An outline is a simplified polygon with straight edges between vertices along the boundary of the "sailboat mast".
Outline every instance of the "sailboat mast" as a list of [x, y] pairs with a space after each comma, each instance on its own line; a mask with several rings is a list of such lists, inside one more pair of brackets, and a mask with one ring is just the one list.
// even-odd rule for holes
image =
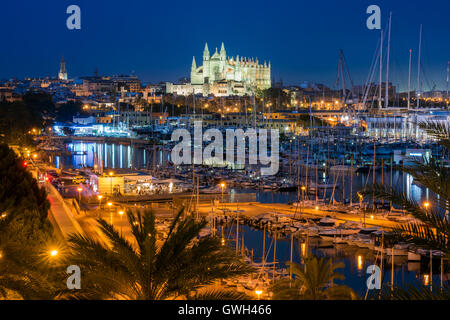
[[450, 66], [450, 61], [449, 61], [447, 66], [447, 70], [446, 85], [446, 102], [447, 110], [449, 107], [449, 82]]
[[390, 12], [389, 22], [388, 33], [388, 40], [387, 55], [386, 78], [385, 97], [385, 108], [388, 108], [389, 100], [389, 89], [388, 91], [389, 83], [389, 69], [390, 55], [390, 51], [391, 31], [391, 26], [392, 16], [392, 12]]
[[411, 89], [410, 91], [411, 83], [411, 73], [412, 55], [412, 49], [410, 49], [409, 52], [409, 67], [408, 84], [408, 96], [407, 107], [409, 111], [410, 109], [410, 102], [411, 96], [410, 98]]
[[421, 60], [421, 54], [422, 36], [422, 23], [420, 26], [419, 42], [418, 57], [418, 62], [417, 81], [417, 108], [421, 107], [420, 106], [420, 96], [421, 92], [420, 87], [420, 78]]
[[380, 35], [380, 59], [379, 63], [380, 67], [379, 74], [379, 91], [378, 104], [380, 110], [382, 107], [382, 80], [383, 62], [383, 30], [381, 30]]

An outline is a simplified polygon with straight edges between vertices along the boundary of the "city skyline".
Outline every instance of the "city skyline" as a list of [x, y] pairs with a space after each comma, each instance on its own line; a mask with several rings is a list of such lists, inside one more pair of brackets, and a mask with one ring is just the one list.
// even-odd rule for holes
[[[0, 78], [12, 78], [57, 76], [61, 55], [65, 57], [69, 78], [92, 75], [97, 68], [100, 74], [135, 74], [145, 82], [175, 81], [189, 75], [192, 58], [202, 51], [206, 41], [213, 51], [224, 42], [230, 55], [240, 54], [265, 60], [270, 60], [272, 64], [272, 77], [278, 82], [281, 78], [284, 84], [297, 85], [305, 81], [323, 83], [332, 88], [335, 81], [340, 48], [344, 50], [354, 84], [362, 84], [366, 80], [379, 36], [379, 30], [368, 30], [365, 24], [367, 17], [366, 8], [373, 3], [368, 1], [355, 1], [353, 6], [343, 6], [329, 1], [324, 5], [303, 2], [295, 3], [282, 2], [275, 7], [265, 4], [228, 2], [225, 8], [216, 4], [199, 4], [193, 5], [178, 3], [170, 8], [160, 4], [134, 3], [119, 11], [119, 2], [114, 1], [90, 3], [85, 1], [78, 1], [82, 15], [81, 30], [68, 30], [64, 24], [68, 16], [65, 11], [70, 2], [62, 1], [56, 5], [52, 3], [27, 4], [28, 10], [19, 18], [9, 13], [23, 10], [23, 4], [4, 4], [0, 25], [5, 32], [4, 39], [10, 49], [0, 52]], [[422, 87], [424, 91], [445, 89], [446, 68], [449, 57], [450, 45], [443, 41], [450, 22], [445, 20], [445, 13], [450, 4], [437, 2], [424, 6], [418, 1], [398, 1], [394, 4], [384, 1], [378, 1], [382, 16], [382, 28], [386, 27], [389, 11], [393, 12], [391, 49], [390, 80], [402, 91], [406, 89], [409, 49], [413, 49], [412, 89], [416, 88], [419, 24], [423, 23], [422, 68]]]

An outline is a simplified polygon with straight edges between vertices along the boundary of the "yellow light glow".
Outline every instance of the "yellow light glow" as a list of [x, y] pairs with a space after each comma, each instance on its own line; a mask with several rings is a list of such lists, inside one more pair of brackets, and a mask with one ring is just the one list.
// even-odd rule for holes
[[358, 262], [357, 264], [358, 270], [362, 270], [363, 268], [363, 263], [362, 256], [360, 255], [358, 255], [357, 260], [358, 258]]
[[306, 243], [302, 243], [301, 246], [302, 257], [303, 256], [305, 256], [306, 252]]
[[430, 282], [429, 277], [429, 275], [428, 274], [424, 274], [424, 285], [427, 286], [428, 286]]
[[102, 195], [98, 195], [98, 200], [100, 200], [104, 197]]
[[106, 204], [110, 207], [113, 205], [111, 204], [113, 203], [109, 202]]
[[58, 251], [56, 250], [51, 250], [50, 253], [51, 256], [56, 256], [58, 253]]
[[119, 211], [120, 212], [118, 212], [120, 216], [121, 214], [121, 217], [124, 213], [124, 211]]
[[428, 201], [424, 203], [425, 208], [428, 209], [428, 208], [430, 205], [430, 204]]

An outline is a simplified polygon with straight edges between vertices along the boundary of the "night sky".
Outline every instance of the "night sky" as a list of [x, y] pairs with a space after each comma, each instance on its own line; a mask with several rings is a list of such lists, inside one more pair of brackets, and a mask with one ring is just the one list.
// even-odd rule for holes
[[[298, 84], [307, 80], [333, 86], [336, 78], [339, 49], [343, 48], [354, 83], [361, 83], [366, 79], [379, 36], [379, 31], [366, 29], [366, 8], [374, 3], [381, 7], [383, 29], [387, 23], [389, 12], [393, 12], [391, 55], [391, 78], [395, 84], [405, 88], [408, 75], [408, 50], [413, 48], [413, 90], [416, 85], [418, 40], [420, 23], [424, 24], [423, 49], [424, 78], [423, 89], [429, 91], [434, 84], [439, 89], [445, 89], [446, 64], [450, 59], [450, 18], [450, 0], [405, 0], [377, 1], [373, 0], [267, 1], [178, 1], [60, 0], [22, 1], [2, 1], [0, 13], [0, 26], [2, 33], [0, 56], [0, 78], [35, 76], [55, 76], [58, 72], [61, 55], [65, 56], [69, 77], [92, 75], [96, 67], [100, 74], [129, 74], [134, 71], [142, 80], [150, 82], [173, 81], [189, 75], [192, 56], [196, 56], [197, 65], [201, 64], [202, 51], [207, 40], [211, 54], [224, 42], [228, 55], [237, 56], [258, 57], [260, 62], [270, 60], [272, 64], [272, 75], [278, 80], [282, 77], [284, 84]], [[66, 7], [74, 3], [81, 7], [81, 30], [67, 30], [66, 25]]]

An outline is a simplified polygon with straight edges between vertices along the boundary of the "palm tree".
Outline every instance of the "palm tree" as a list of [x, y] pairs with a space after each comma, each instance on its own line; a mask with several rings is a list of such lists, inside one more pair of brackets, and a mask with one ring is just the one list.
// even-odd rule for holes
[[101, 219], [97, 220], [101, 231], [109, 243], [105, 244], [91, 238], [78, 234], [72, 235], [69, 239], [73, 252], [70, 262], [81, 267], [82, 277], [82, 289], [75, 293], [75, 298], [153, 300], [184, 298], [196, 298], [196, 290], [202, 287], [214, 284], [217, 280], [248, 273], [252, 270], [238, 258], [231, 249], [222, 246], [217, 238], [209, 237], [196, 240], [200, 230], [206, 226], [205, 219], [198, 223], [191, 217], [181, 218], [184, 210], [180, 209], [170, 227], [167, 237], [163, 241], [158, 241], [158, 235], [155, 225], [155, 214], [150, 211], [127, 211], [128, 219], [132, 234], [136, 244], [134, 245], [121, 235], [112, 225]]
[[[374, 198], [392, 202], [392, 204], [401, 207], [415, 218], [414, 222], [400, 225], [393, 228], [391, 238], [397, 241], [402, 241], [414, 244], [432, 250], [441, 250], [447, 260], [450, 253], [449, 241], [450, 237], [450, 223], [443, 213], [450, 211], [450, 168], [444, 166], [443, 161], [439, 162], [434, 159], [421, 161], [416, 161], [412, 167], [401, 169], [406, 173], [410, 174], [414, 180], [430, 190], [436, 195], [432, 201], [421, 204], [392, 188], [378, 184], [370, 187], [361, 192], [368, 196], [372, 195]], [[441, 299], [449, 296], [449, 288], [444, 286], [440, 292], [419, 284], [414, 286], [390, 288], [389, 292], [380, 296], [384, 299]], [[420, 127], [437, 140], [444, 150], [450, 150], [450, 125], [435, 121], [420, 123]]]
[[[393, 204], [403, 208], [417, 220], [407, 224], [403, 224], [392, 229], [395, 238], [427, 248], [431, 249], [440, 250], [448, 256], [450, 253], [449, 243], [450, 235], [450, 223], [442, 213], [450, 211], [450, 168], [444, 166], [443, 162], [439, 163], [434, 159], [426, 160], [423, 163], [416, 161], [412, 167], [401, 169], [406, 173], [410, 174], [413, 178], [416, 181], [433, 192], [436, 196], [431, 203], [421, 204], [394, 189], [383, 185], [377, 184], [361, 192], [368, 196], [373, 195], [374, 198], [392, 202]], [[420, 123], [420, 126], [429, 134], [438, 139], [443, 148], [450, 150], [450, 126], [436, 122]]]
[[[36, 221], [29, 217], [34, 215], [24, 211], [21, 217], [10, 215], [0, 219], [0, 297], [7, 299], [46, 300], [58, 298], [64, 291], [65, 279], [68, 275], [64, 272], [66, 265], [63, 259], [53, 257], [49, 254], [50, 248], [63, 248], [57, 242], [51, 234], [46, 234], [35, 225]], [[20, 229], [29, 229], [23, 233]]]
[[281, 300], [339, 300], [358, 299], [358, 295], [350, 288], [344, 285], [334, 285], [334, 279], [344, 280], [344, 276], [336, 271], [336, 269], [343, 268], [345, 264], [341, 263], [332, 263], [331, 259], [319, 258], [315, 256], [305, 259], [304, 267], [296, 263], [288, 263], [292, 269], [292, 272], [295, 277], [295, 280], [285, 279], [276, 281], [272, 287], [273, 298]]

